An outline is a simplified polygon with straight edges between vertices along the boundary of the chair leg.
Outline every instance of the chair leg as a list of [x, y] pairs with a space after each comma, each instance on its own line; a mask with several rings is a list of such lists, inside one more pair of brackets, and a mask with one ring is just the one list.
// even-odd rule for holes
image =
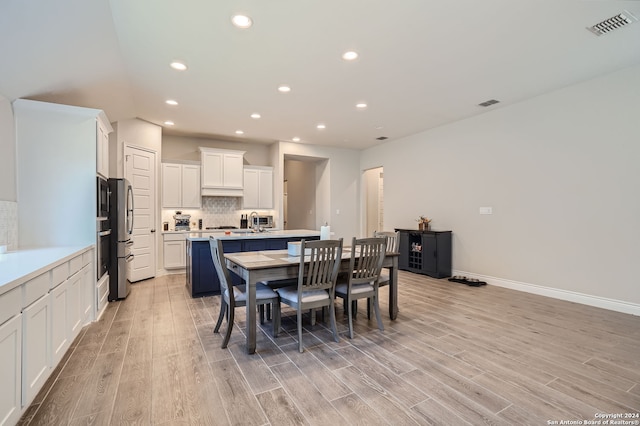
[[[334, 339], [337, 342], [339, 342], [339, 337], [338, 337], [336, 321], [335, 314], [335, 310], [334, 301], [330, 299], [329, 311], [331, 328], [333, 333]], [[324, 313], [324, 309], [323, 307], [323, 311]]]
[[297, 310], [297, 322], [298, 330], [299, 348], [299, 352], [302, 353], [303, 352], [302, 333], [302, 311], [300, 307], [298, 307]]
[[221, 346], [222, 349], [226, 348], [230, 338], [234, 322], [234, 313], [235, 309], [230, 309], [229, 307], [228, 311], [228, 315], [229, 315], [227, 331], [226, 332], [225, 337]]
[[311, 309], [309, 310], [310, 318], [310, 322], [311, 326], [314, 326], [316, 322], [316, 311], [315, 309]]
[[374, 309], [378, 325], [378, 327], [382, 332], [384, 329], [381, 318], [380, 312], [378, 299], [378, 295], [377, 295], [373, 297], [373, 299]]
[[224, 298], [222, 298], [219, 316], [216, 324], [214, 328], [214, 333], [218, 333], [224, 317], [226, 316], [227, 306], [226, 302], [225, 302]]
[[266, 305], [259, 305], [258, 308], [259, 316], [260, 320], [260, 324], [264, 324], [265, 320], [265, 310], [264, 306]]
[[353, 314], [352, 316], [353, 302], [356, 302], [349, 299], [347, 299], [348, 311], [348, 317], [349, 337], [351, 339], [353, 339]]
[[273, 337], [278, 337], [281, 324], [281, 312], [279, 300], [277, 300], [273, 302], [273, 319], [272, 323], [273, 327]]

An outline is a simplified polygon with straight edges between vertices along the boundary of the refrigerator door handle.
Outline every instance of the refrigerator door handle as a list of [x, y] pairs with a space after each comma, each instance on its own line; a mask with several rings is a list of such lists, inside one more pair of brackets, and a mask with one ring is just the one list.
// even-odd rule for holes
[[125, 259], [125, 262], [129, 263], [129, 262], [133, 261], [133, 260], [135, 256], [133, 254], [129, 254]]
[[[132, 186], [130, 184], [127, 189], [127, 217], [128, 224], [129, 226], [127, 232], [132, 235], [134, 223], [134, 202]], [[130, 221], [129, 219], [130, 216]]]
[[130, 247], [133, 246], [134, 243], [133, 240], [128, 240], [125, 244], [126, 247]]

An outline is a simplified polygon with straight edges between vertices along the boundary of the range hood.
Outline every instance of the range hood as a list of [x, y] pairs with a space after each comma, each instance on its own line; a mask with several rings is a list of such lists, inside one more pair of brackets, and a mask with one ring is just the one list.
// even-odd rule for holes
[[201, 191], [201, 196], [220, 197], [244, 197], [244, 190], [241, 188], [207, 188], [203, 187]]

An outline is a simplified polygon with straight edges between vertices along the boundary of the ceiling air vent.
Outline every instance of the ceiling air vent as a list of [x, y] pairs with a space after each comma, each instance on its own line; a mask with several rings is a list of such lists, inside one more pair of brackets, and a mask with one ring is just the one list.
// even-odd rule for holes
[[593, 33], [598, 36], [603, 35], [612, 31], [619, 28], [637, 21], [638, 19], [626, 10], [619, 14], [605, 20], [590, 27], [586, 28]]
[[492, 99], [487, 101], [486, 101], [479, 104], [477, 105], [484, 107], [486, 107], [499, 103], [499, 101], [494, 99]]
[[382, 141], [383, 140], [385, 140], [389, 138], [385, 136], [384, 136], [382, 136], [375, 139]]

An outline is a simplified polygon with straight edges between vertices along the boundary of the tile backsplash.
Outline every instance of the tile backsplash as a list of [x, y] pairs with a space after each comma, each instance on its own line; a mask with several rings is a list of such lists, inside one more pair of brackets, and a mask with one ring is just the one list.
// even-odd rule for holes
[[17, 249], [18, 245], [18, 206], [17, 202], [5, 201], [0, 200], [0, 245], [7, 245], [9, 251]]
[[[191, 215], [192, 229], [197, 229], [199, 219], [203, 219], [203, 229], [207, 227], [226, 226], [240, 226], [240, 216], [248, 212], [242, 209], [242, 198], [238, 197], [202, 197], [202, 205], [201, 209], [181, 209], [182, 213]], [[176, 209], [162, 209], [162, 222], [169, 222], [169, 229], [173, 229], [175, 224], [173, 217], [175, 213]]]

